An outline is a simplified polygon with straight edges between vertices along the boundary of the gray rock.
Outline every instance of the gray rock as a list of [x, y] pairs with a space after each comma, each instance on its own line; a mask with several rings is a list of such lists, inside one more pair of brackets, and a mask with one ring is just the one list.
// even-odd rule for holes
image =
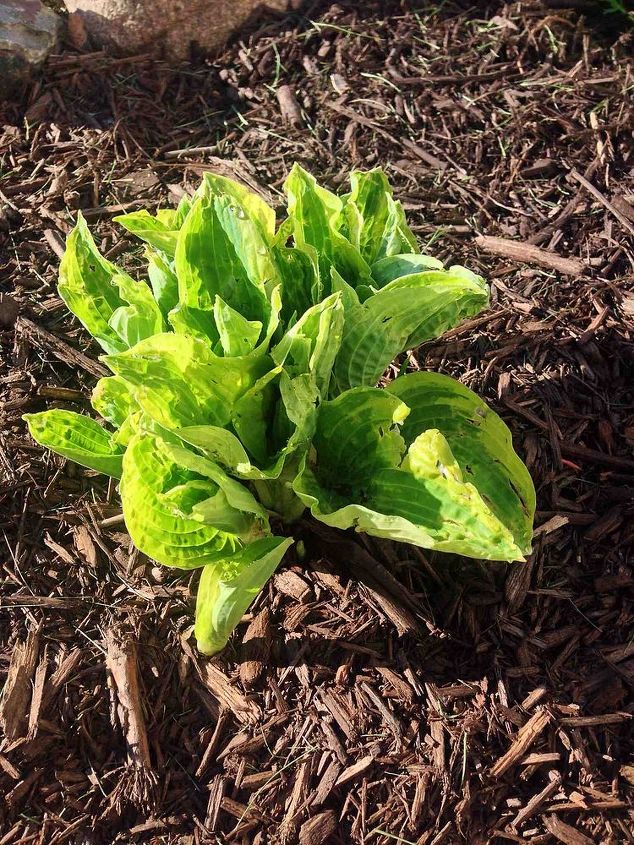
[[0, 99], [19, 92], [56, 46], [61, 32], [61, 18], [38, 0], [0, 0], [0, 79], [2, 83], [0, 87]]
[[205, 52], [215, 51], [256, 12], [262, 9], [284, 10], [301, 5], [299, 0], [64, 0], [71, 17], [80, 16], [87, 34], [94, 45], [125, 55], [148, 52], [171, 61], [187, 59], [192, 43]]

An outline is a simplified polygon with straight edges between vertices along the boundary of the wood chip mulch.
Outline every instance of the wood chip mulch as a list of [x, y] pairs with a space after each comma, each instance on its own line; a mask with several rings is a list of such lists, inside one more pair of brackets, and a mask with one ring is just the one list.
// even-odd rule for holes
[[[134, 843], [262, 845], [516, 843], [634, 843], [633, 687], [634, 255], [633, 35], [616, 17], [583, 16], [592, 3], [425, 4], [352, 0], [269, 23], [212, 63], [173, 70], [144, 58], [131, 61], [69, 51], [53, 58], [25, 104], [6, 106], [0, 143], [0, 675], [5, 683], [0, 705], [0, 845]], [[293, 553], [263, 592], [220, 659], [203, 661], [191, 647], [191, 574], [157, 568], [130, 546], [113, 484], [40, 450], [29, 440], [20, 414], [56, 405], [83, 410], [101, 368], [96, 349], [66, 312], [54, 289], [58, 256], [77, 209], [82, 209], [107, 256], [140, 267], [140, 250], [110, 221], [118, 211], [174, 202], [210, 168], [235, 175], [279, 204], [281, 181], [296, 158], [332, 187], [342, 187], [350, 167], [385, 166], [422, 242], [444, 260], [477, 268], [492, 281], [492, 309], [410, 356], [406, 366], [439, 368], [481, 392], [506, 419], [539, 489], [534, 554], [527, 564], [487, 564], [328, 534], [306, 521], [301, 530], [307, 554]]]

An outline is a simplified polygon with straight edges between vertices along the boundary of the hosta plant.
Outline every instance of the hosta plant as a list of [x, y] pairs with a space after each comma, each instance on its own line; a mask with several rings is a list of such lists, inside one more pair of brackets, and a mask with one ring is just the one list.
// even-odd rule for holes
[[530, 551], [535, 497], [529, 473], [513, 449], [508, 428], [482, 400], [455, 379], [426, 371], [402, 375], [382, 387], [376, 386], [396, 356], [437, 336], [488, 306], [488, 287], [482, 278], [462, 266], [445, 267], [435, 258], [422, 254], [382, 171], [352, 172], [350, 192], [340, 197], [318, 185], [313, 177], [296, 164], [285, 182], [286, 216], [277, 226], [275, 212], [258, 196], [234, 181], [208, 173], [193, 197], [183, 199], [176, 210], [139, 211], [116, 219], [145, 244], [147, 279], [135, 280], [100, 254], [82, 216], [69, 237], [60, 269], [59, 296], [105, 351], [101, 359], [113, 374], [98, 381], [91, 400], [99, 420], [58, 408], [26, 416], [34, 440], [73, 461], [118, 479], [125, 524], [137, 548], [164, 566], [200, 569], [195, 631], [201, 652], [218, 652], [294, 540], [272, 532], [271, 521], [289, 529], [307, 508], [321, 522], [431, 549], [491, 560], [519, 560]]

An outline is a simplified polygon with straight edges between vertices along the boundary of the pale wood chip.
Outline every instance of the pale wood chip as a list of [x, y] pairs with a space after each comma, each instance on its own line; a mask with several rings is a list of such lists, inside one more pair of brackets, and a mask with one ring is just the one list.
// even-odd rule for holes
[[124, 806], [130, 803], [147, 812], [155, 804], [158, 779], [152, 765], [143, 711], [139, 681], [136, 645], [131, 636], [123, 635], [111, 628], [106, 631], [106, 664], [109, 675], [109, 684], [114, 693], [113, 707], [116, 713], [111, 713], [111, 718], [116, 716], [126, 739], [128, 766], [109, 797], [106, 813], [113, 812], [120, 814]]
[[84, 561], [93, 567], [97, 566], [98, 560], [96, 547], [92, 537], [90, 531], [86, 525], [78, 525], [73, 530], [73, 541], [76, 549]]
[[358, 761], [345, 769], [338, 778], [335, 785], [340, 786], [354, 779], [369, 770], [374, 763], [374, 755], [366, 755]]
[[554, 795], [560, 787], [561, 783], [561, 775], [554, 771], [549, 772], [550, 781], [540, 792], [533, 796], [521, 810], [517, 814], [513, 820], [512, 827], [517, 828], [529, 818], [537, 813], [542, 804]]
[[340, 761], [333, 758], [326, 768], [315, 790], [311, 800], [311, 805], [317, 807], [325, 802], [337, 782], [343, 768]]
[[219, 812], [224, 795], [225, 779], [222, 775], [217, 775], [211, 783], [209, 796], [205, 821], [205, 826], [211, 833], [215, 832]]
[[301, 603], [308, 601], [311, 597], [312, 591], [308, 583], [300, 576], [291, 570], [285, 570], [277, 573], [274, 577], [274, 585], [279, 591]]
[[231, 683], [229, 679], [217, 665], [209, 660], [201, 664], [197, 663], [199, 677], [205, 687], [220, 704], [222, 708], [231, 712], [238, 721], [245, 724], [253, 721], [260, 713], [259, 707], [254, 703], [247, 700]]
[[14, 647], [0, 703], [0, 723], [7, 741], [13, 742], [23, 736], [28, 717], [29, 703], [31, 699], [31, 683], [37, 660], [39, 644], [40, 627], [30, 629], [25, 643], [18, 643]]
[[299, 840], [300, 845], [325, 845], [330, 837], [335, 831], [337, 823], [335, 814], [333, 810], [327, 810], [315, 816], [304, 823], [300, 829]]
[[241, 653], [240, 678], [244, 686], [248, 688], [254, 684], [261, 674], [268, 659], [271, 641], [270, 616], [270, 610], [266, 607], [257, 614], [248, 626], [243, 639]]
[[295, 777], [292, 791], [286, 805], [286, 811], [279, 828], [279, 832], [280, 838], [283, 843], [291, 843], [294, 839], [296, 842], [296, 833], [295, 818], [304, 800], [309, 785], [311, 766], [311, 760], [303, 760]]
[[587, 268], [586, 264], [578, 258], [565, 258], [555, 253], [524, 242], [493, 236], [480, 235], [475, 238], [475, 242], [478, 247], [487, 253], [504, 257], [520, 263], [535, 264], [546, 268], [555, 270], [565, 275], [580, 276], [586, 272]]
[[415, 699], [415, 693], [411, 686], [397, 674], [387, 667], [376, 667], [376, 671], [382, 676], [393, 689], [399, 698], [411, 704]]
[[65, 548], [55, 541], [51, 536], [47, 534], [44, 539], [44, 544], [50, 549], [65, 563], [70, 566], [73, 566], [77, 564], [76, 560]]
[[45, 647], [43, 656], [39, 663], [35, 673], [28, 724], [28, 739], [33, 739], [37, 734], [39, 719], [43, 701], [44, 686], [46, 678], [47, 666], [47, 653]]
[[434, 741], [433, 752], [433, 763], [438, 772], [442, 772], [445, 768], [445, 741], [443, 725], [439, 719], [433, 719], [430, 724], [430, 733]]
[[258, 790], [276, 778], [277, 774], [274, 770], [270, 769], [251, 773], [243, 776], [241, 783], [241, 788], [250, 791]]
[[227, 724], [231, 718], [230, 714], [226, 711], [222, 711], [219, 716], [211, 738], [204, 753], [203, 757], [196, 771], [196, 777], [200, 777], [206, 769], [215, 753], [221, 737]]
[[239, 820], [249, 819], [254, 818], [260, 820], [264, 818], [261, 812], [252, 804], [246, 805], [228, 797], [221, 798], [221, 808], [230, 815]]
[[375, 706], [380, 713], [384, 722], [392, 732], [396, 738], [402, 738], [401, 724], [390, 711], [375, 690], [368, 683], [362, 683], [361, 688]]
[[586, 716], [564, 717], [559, 720], [562, 725], [573, 727], [598, 727], [606, 725], [619, 724], [633, 718], [632, 714], [626, 713], [613, 713], [594, 716]]
[[543, 815], [542, 820], [545, 827], [558, 842], [564, 843], [564, 845], [595, 845], [594, 840], [579, 831], [570, 825], [564, 822], [555, 815]]
[[536, 688], [530, 693], [526, 697], [522, 702], [520, 706], [525, 710], [530, 710], [547, 695], [547, 689], [542, 686]]
[[545, 709], [539, 709], [517, 733], [510, 748], [491, 768], [491, 776], [500, 777], [521, 759], [551, 721], [553, 716]]
[[0, 754], [0, 767], [8, 776], [14, 780], [20, 780], [21, 776], [19, 771], [4, 755]]
[[302, 124], [302, 117], [301, 110], [293, 90], [289, 85], [283, 84], [278, 87], [276, 93], [277, 99], [279, 104], [282, 117], [285, 122], [298, 126]]
[[543, 753], [533, 753], [528, 755], [521, 760], [521, 765], [525, 766], [532, 765], [540, 765], [546, 763], [558, 762], [561, 758], [561, 754], [558, 752], [545, 752]]
[[337, 694], [330, 690], [323, 689], [318, 692], [319, 697], [336, 722], [339, 727], [348, 739], [352, 742], [356, 742], [358, 734], [352, 722], [353, 717], [352, 713], [344, 701]]

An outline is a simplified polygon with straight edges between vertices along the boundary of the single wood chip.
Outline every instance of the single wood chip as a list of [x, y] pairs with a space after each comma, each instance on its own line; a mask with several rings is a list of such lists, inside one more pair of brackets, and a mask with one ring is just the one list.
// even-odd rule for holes
[[386, 667], [378, 667], [375, 669], [392, 688], [398, 697], [406, 702], [411, 703], [415, 700], [415, 693], [411, 686], [392, 670]]
[[214, 779], [211, 785], [207, 808], [207, 812], [205, 820], [205, 827], [212, 833], [215, 831], [221, 804], [224, 796], [225, 778], [218, 774]]
[[542, 804], [554, 795], [560, 787], [561, 783], [561, 775], [555, 771], [549, 772], [550, 781], [540, 792], [533, 796], [521, 810], [517, 814], [512, 823], [512, 827], [517, 828], [521, 825], [529, 818], [537, 813]]
[[76, 549], [81, 556], [90, 566], [95, 567], [98, 562], [96, 547], [89, 529], [86, 525], [78, 525], [73, 530], [73, 542]]
[[20, 780], [21, 776], [19, 771], [4, 755], [0, 754], [0, 768], [11, 778], [16, 781]]
[[340, 786], [354, 779], [368, 770], [373, 765], [374, 761], [373, 755], [367, 755], [344, 770], [338, 778], [335, 785]]
[[526, 243], [493, 236], [480, 235], [475, 238], [476, 245], [486, 253], [501, 256], [522, 263], [539, 265], [548, 269], [552, 269], [564, 275], [581, 276], [587, 271], [587, 265], [579, 259], [562, 257], [555, 253]]
[[274, 585], [279, 591], [301, 603], [308, 601], [311, 595], [311, 589], [308, 583], [301, 577], [291, 570], [284, 570], [274, 575]]
[[545, 752], [543, 753], [533, 753], [528, 755], [522, 759], [521, 763], [523, 766], [534, 765], [541, 765], [548, 763], [558, 762], [561, 758], [561, 754], [558, 752]]
[[345, 703], [337, 694], [330, 690], [324, 689], [319, 691], [319, 697], [338, 725], [349, 741], [356, 742], [358, 737], [357, 731], [352, 723], [352, 715]]
[[271, 769], [251, 773], [243, 776], [241, 783], [241, 788], [250, 791], [255, 791], [274, 779], [277, 773]]
[[219, 716], [211, 738], [200, 763], [195, 773], [196, 777], [200, 778], [214, 756], [218, 746], [221, 737], [227, 724], [230, 720], [230, 714], [226, 711], [222, 711]]
[[20, 307], [17, 301], [7, 293], [0, 293], [0, 328], [7, 329], [13, 327], [18, 317]]
[[361, 688], [380, 713], [383, 721], [398, 740], [402, 737], [401, 723], [395, 717], [388, 708], [377, 692], [367, 683], [361, 683]]
[[491, 775], [496, 778], [501, 776], [519, 761], [540, 735], [552, 719], [551, 713], [540, 708], [518, 732], [510, 748], [491, 768]]
[[439, 719], [433, 719], [430, 724], [430, 733], [434, 741], [433, 752], [433, 760], [434, 766], [439, 773], [445, 770], [445, 741], [443, 725]]
[[200, 679], [205, 687], [220, 704], [222, 709], [229, 710], [238, 721], [246, 724], [250, 722], [258, 715], [260, 711], [256, 704], [247, 700], [231, 683], [229, 679], [215, 663], [207, 661], [197, 666]]
[[554, 814], [542, 816], [542, 820], [546, 828], [555, 839], [565, 845], [596, 845], [593, 840], [570, 825], [564, 822]]
[[223, 797], [220, 803], [221, 808], [230, 815], [239, 820], [248, 819], [263, 819], [262, 813], [252, 804], [246, 805], [228, 797]]
[[31, 699], [31, 682], [35, 668], [38, 655], [40, 627], [30, 629], [25, 643], [18, 643], [14, 647], [0, 703], [0, 723], [7, 741], [13, 742], [23, 736], [29, 713], [29, 703]]
[[106, 664], [114, 683], [118, 702], [117, 715], [125, 734], [130, 762], [146, 770], [152, 769], [149, 747], [142, 708], [139, 685], [136, 646], [130, 637], [121, 638], [112, 628], [106, 632]]
[[300, 845], [325, 845], [329, 837], [334, 833], [336, 826], [336, 816], [333, 810], [327, 810], [315, 816], [304, 823], [301, 827], [299, 837], [299, 841]]
[[248, 688], [252, 686], [260, 676], [269, 657], [271, 641], [270, 616], [270, 610], [265, 607], [250, 623], [244, 635], [241, 652], [240, 678], [244, 686]]
[[294, 92], [289, 85], [285, 84], [278, 87], [276, 93], [281, 112], [282, 117], [284, 121], [293, 125], [298, 126], [303, 125], [302, 116], [300, 107], [298, 103]]
[[627, 721], [633, 718], [632, 714], [623, 712], [625, 713], [615, 713], [592, 716], [563, 717], [559, 720], [562, 725], [572, 727], [598, 727], [606, 725], [617, 724]]
[[323, 774], [316, 788], [311, 800], [311, 805], [317, 807], [325, 802], [337, 782], [342, 770], [342, 766], [339, 760], [333, 758], [328, 765]]
[[16, 324], [16, 331], [43, 348], [49, 351], [59, 360], [69, 365], [74, 365], [86, 371], [97, 378], [108, 375], [107, 369], [103, 366], [77, 350], [51, 333], [24, 317], [18, 317]]
[[43, 656], [36, 669], [31, 700], [28, 724], [28, 739], [34, 739], [37, 734], [40, 715], [42, 707], [44, 688], [47, 670], [47, 652], [45, 646]]

